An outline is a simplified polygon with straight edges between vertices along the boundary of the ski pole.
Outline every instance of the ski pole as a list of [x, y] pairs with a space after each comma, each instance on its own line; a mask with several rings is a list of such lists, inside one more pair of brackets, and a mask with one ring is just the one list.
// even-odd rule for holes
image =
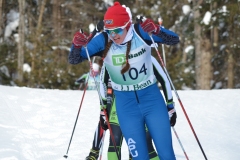
[[[187, 160], [189, 160], [189, 159], [184, 149], [179, 137], [173, 125], [172, 128], [179, 143], [183, 152], [184, 152], [184, 154]], [[163, 60], [165, 65], [166, 67], [166, 59], [164, 47], [164, 44], [161, 45], [162, 47]], [[164, 20], [160, 17], [159, 16], [158, 21], [160, 26], [162, 26], [162, 21]]]
[[[73, 136], [76, 126], [79, 115], [82, 105], [86, 90], [88, 86], [88, 81], [89, 77], [88, 75], [87, 79], [83, 94], [80, 104], [79, 108], [75, 122], [71, 136], [68, 147], [66, 154], [62, 157], [67, 158], [68, 158], [68, 154], [70, 147]], [[94, 37], [97, 32], [96, 29], [91, 33], [89, 40], [89, 41]], [[82, 32], [82, 31], [80, 28], [80, 32]]]
[[189, 159], [184, 149], [179, 137], [178, 136], [176, 131], [174, 127], [172, 125], [172, 128], [175, 134], [180, 145], [182, 150], [183, 151], [185, 156], [187, 160], [189, 160]]
[[160, 45], [162, 46], [163, 58], [165, 66], [166, 64], [166, 59], [165, 55], [164, 44]]
[[[106, 119], [108, 126], [108, 130], [109, 128], [111, 138], [113, 143], [114, 143], [114, 148], [116, 152], [118, 159], [119, 160], [120, 160], [120, 158], [118, 150], [116, 146], [116, 142], [115, 142], [111, 127], [109, 121], [107, 114], [107, 112], [105, 108], [105, 107], [102, 106]], [[103, 103], [102, 99], [100, 95], [101, 95], [98, 84], [97, 83], [95, 76], [93, 76], [94, 80], [96, 86], [100, 101], [101, 105], [103, 105]], [[91, 71], [93, 73], [92, 63], [91, 62], [89, 54], [87, 47], [86, 45], [85, 48], [88, 59]]]
[[[162, 48], [163, 60], [166, 67], [166, 59], [164, 47], [164, 44], [161, 44]], [[160, 26], [162, 26], [163, 19], [160, 17], [159, 16], [158, 21]]]
[[73, 136], [76, 126], [79, 115], [82, 105], [83, 100], [85, 95], [86, 90], [88, 86], [88, 80], [85, 86], [82, 98], [80, 104], [79, 108], [75, 122], [71, 136], [68, 147], [66, 154], [62, 157], [67, 158], [68, 158], [68, 153], [71, 143]]
[[[173, 125], [172, 128], [174, 132], [181, 147], [187, 160], [189, 160], [189, 159], [184, 149], [179, 137]], [[165, 53], [164, 44], [161, 44], [162, 48], [163, 60], [166, 67], [166, 58]], [[158, 21], [160, 26], [162, 26], [162, 21], [164, 20], [160, 17], [159, 16]]]
[[105, 137], [106, 131], [104, 131], [102, 141], [102, 145], [100, 151], [99, 160], [102, 160], [102, 156], [104, 143], [104, 139]]
[[206, 154], [205, 153], [201, 145], [199, 140], [193, 127], [189, 118], [185, 109], [179, 96], [175, 88], [169, 75], [167, 71], [164, 63], [159, 52], [153, 39], [151, 34], [149, 34], [149, 35], [151, 39], [153, 44], [155, 44], [154, 47], [157, 53], [161, 63], [161, 65], [167, 76], [167, 78], [168, 78], [171, 85], [174, 90], [176, 96], [182, 109], [187, 120], [193, 133], [198, 144], [206, 160], [207, 160]]
[[[179, 143], [181, 147], [181, 149], [182, 149], [187, 160], [189, 160], [189, 159], [184, 149], [179, 137], [178, 136], [176, 131], [173, 125], [172, 128]], [[162, 49], [163, 59], [165, 65], [166, 67], [166, 58], [165, 53], [164, 44], [161, 44]], [[162, 21], [163, 21], [161, 17], [159, 17], [158, 20], [160, 26], [162, 26]]]

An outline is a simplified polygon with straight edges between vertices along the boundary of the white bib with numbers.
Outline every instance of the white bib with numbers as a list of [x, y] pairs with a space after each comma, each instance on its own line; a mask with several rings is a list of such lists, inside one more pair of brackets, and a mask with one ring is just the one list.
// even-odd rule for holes
[[123, 65], [126, 61], [126, 57], [127, 43], [124, 45], [118, 45], [113, 43], [110, 48], [107, 55], [104, 59], [104, 65], [105, 65], [111, 79], [111, 81], [113, 89], [121, 91], [129, 91], [140, 90], [145, 88], [155, 83], [156, 83], [156, 78], [153, 71], [153, 67], [151, 57], [151, 46], [147, 45], [135, 32], [133, 28], [132, 33], [133, 31], [133, 36], [131, 42], [131, 48], [128, 59], [130, 66], [129, 70], [123, 74], [121, 74], [121, 70]]

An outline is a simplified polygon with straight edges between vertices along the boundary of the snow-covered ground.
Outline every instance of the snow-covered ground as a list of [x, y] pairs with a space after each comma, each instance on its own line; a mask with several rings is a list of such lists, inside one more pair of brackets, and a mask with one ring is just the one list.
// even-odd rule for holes
[[[19, 87], [0, 86], [0, 160], [64, 160], [63, 155], [65, 155], [73, 129], [83, 92], [82, 91], [62, 90], [34, 89]], [[215, 90], [205, 91], [201, 90], [193, 91], [177, 91], [203, 148], [209, 160], [240, 160], [240, 89], [234, 89], [231, 90], [225, 89], [223, 90]], [[97, 125], [99, 116], [99, 103], [98, 96], [96, 91], [87, 91], [85, 96], [71, 144], [68, 154], [68, 160], [83, 160], [87, 156], [91, 146], [95, 129]], [[204, 158], [199, 146], [192, 132], [175, 95], [173, 91], [178, 116], [175, 128], [186, 152], [190, 160], [203, 160]], [[173, 144], [177, 160], [182, 160], [186, 159], [174, 133], [173, 134]], [[103, 160], [107, 159], [107, 150], [109, 133], [107, 132], [104, 145]], [[124, 142], [122, 152], [122, 160], [128, 160], [128, 153], [125, 141]]]

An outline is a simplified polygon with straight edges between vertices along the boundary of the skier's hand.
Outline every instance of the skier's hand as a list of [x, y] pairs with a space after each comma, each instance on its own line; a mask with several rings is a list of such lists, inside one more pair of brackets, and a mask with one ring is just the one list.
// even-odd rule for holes
[[102, 129], [107, 130], [108, 128], [108, 124], [107, 123], [105, 114], [103, 110], [101, 110], [100, 113], [100, 122]]
[[174, 107], [174, 102], [167, 105], [167, 106], [169, 117], [171, 127], [172, 125], [173, 127], [176, 123], [176, 120], [177, 116], [176, 111]]
[[160, 31], [160, 26], [154, 23], [153, 20], [149, 19], [146, 18], [146, 17], [138, 15], [136, 19], [137, 22], [140, 23], [141, 26], [145, 32], [149, 33], [158, 34]]
[[96, 26], [96, 30], [97, 32], [101, 32], [104, 28], [104, 24], [103, 20], [100, 20]]
[[82, 29], [79, 30], [81, 31], [76, 32], [74, 35], [72, 42], [75, 48], [81, 48], [81, 47], [86, 45], [88, 43], [89, 37], [87, 34], [82, 31]]

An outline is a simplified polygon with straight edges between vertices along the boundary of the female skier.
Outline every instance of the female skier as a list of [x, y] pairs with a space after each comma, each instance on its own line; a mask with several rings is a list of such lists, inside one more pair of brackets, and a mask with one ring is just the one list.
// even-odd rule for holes
[[[108, 74], [101, 74], [106, 76], [103, 78], [104, 82], [100, 84], [102, 99], [102, 100], [106, 102], [107, 106], [107, 110], [109, 114], [109, 120], [112, 130], [113, 135], [119, 152], [120, 157], [121, 155], [121, 149], [123, 137], [121, 130], [119, 126], [118, 119], [115, 106], [115, 103], [112, 104], [113, 99], [113, 95], [111, 85], [107, 78], [109, 78]], [[171, 126], [174, 126], [176, 122], [176, 113], [173, 104], [173, 99], [170, 84], [165, 73], [157, 61], [153, 56], [152, 59], [153, 66], [154, 72], [154, 74], [161, 85], [164, 94], [167, 107], [169, 111], [169, 117]], [[101, 147], [103, 135], [103, 130], [107, 130], [109, 128], [108, 127], [105, 121], [105, 116], [102, 111], [100, 115], [100, 120], [97, 128], [95, 132], [92, 147], [89, 154], [86, 158], [86, 160], [97, 160], [99, 156], [99, 151]], [[157, 153], [156, 153], [152, 144], [152, 139], [147, 129], [146, 134], [146, 136], [149, 154], [149, 159], [154, 160], [159, 160]], [[115, 160], [117, 160], [117, 156], [115, 152], [114, 145], [110, 137], [110, 142], [108, 150], [108, 159]], [[107, 72], [106, 68], [102, 68], [102, 72]], [[103, 128], [100, 128], [100, 124], [101, 126]], [[131, 155], [130, 158], [131, 160]]]
[[[176, 114], [173, 103], [173, 98], [172, 96], [170, 84], [163, 70], [154, 57], [152, 57], [153, 68], [154, 70], [154, 74], [157, 78], [158, 82], [160, 82], [161, 86], [162, 87], [166, 102], [166, 105], [169, 111], [169, 117], [171, 126], [174, 126], [176, 122]], [[115, 107], [115, 103], [113, 103], [112, 107], [110, 110], [109, 118], [109, 122], [110, 122], [113, 134], [119, 152], [121, 153], [121, 148], [123, 136], [121, 131], [119, 127], [118, 119]], [[107, 99], [104, 93], [110, 94], [109, 93], [109, 89], [107, 81], [109, 77], [107, 73], [106, 69], [102, 68], [101, 72], [104, 77], [100, 77], [101, 79], [100, 85], [101, 91], [107, 88], [101, 95], [104, 102]], [[149, 154], [149, 159], [154, 160], [159, 160], [157, 154], [154, 149], [152, 143], [152, 139], [147, 129], [146, 134], [146, 136]], [[108, 150], [108, 159], [115, 160], [117, 160], [117, 156], [115, 152], [114, 146], [110, 138], [110, 144]], [[105, 121], [104, 114], [100, 115], [101, 123], [102, 128], [105, 130], [107, 129], [107, 125]], [[104, 82], [103, 87], [101, 83], [103, 80]]]
[[121, 130], [134, 160], [148, 160], [149, 158], [146, 139], [145, 123], [152, 137], [159, 156], [161, 160], [174, 160], [176, 159], [173, 151], [170, 126], [167, 107], [165, 107], [165, 103], [156, 83], [156, 78], [154, 74], [151, 58], [151, 47], [152, 41], [150, 35], [156, 43], [161, 43], [169, 45], [173, 45], [178, 43], [179, 39], [178, 35], [171, 31], [158, 26], [150, 19], [145, 19], [142, 24], [136, 24], [132, 25], [131, 14], [130, 9], [124, 6], [121, 6], [119, 2], [115, 2], [113, 6], [108, 9], [104, 16], [104, 21], [105, 31], [96, 36], [88, 43], [89, 38], [83, 33], [77, 32], [74, 36], [72, 45], [69, 56], [69, 63], [76, 64], [81, 62], [87, 59], [87, 55], [86, 48], [81, 47], [87, 45], [89, 56], [102, 56], [103, 60], [103, 64], [106, 68], [109, 74], [116, 99], [116, 109]]

